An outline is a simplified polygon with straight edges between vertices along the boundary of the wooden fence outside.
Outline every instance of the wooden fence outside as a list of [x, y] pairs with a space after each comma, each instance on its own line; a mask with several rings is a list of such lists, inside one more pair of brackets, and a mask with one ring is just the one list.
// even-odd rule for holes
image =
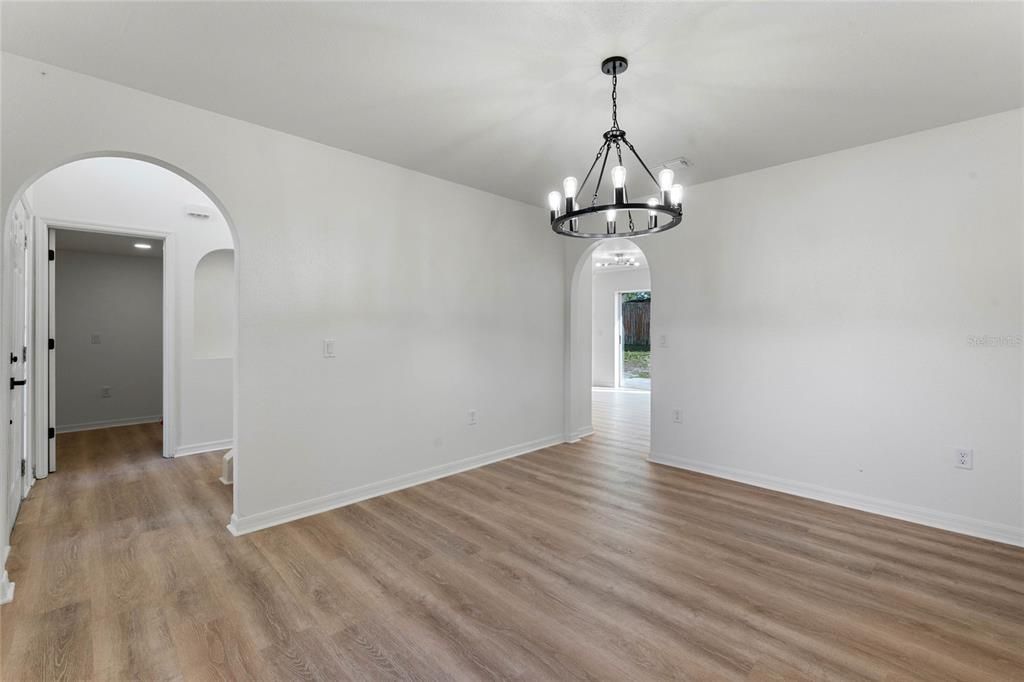
[[650, 300], [643, 301], [627, 301], [622, 303], [622, 313], [623, 339], [624, 349], [628, 351], [650, 351]]

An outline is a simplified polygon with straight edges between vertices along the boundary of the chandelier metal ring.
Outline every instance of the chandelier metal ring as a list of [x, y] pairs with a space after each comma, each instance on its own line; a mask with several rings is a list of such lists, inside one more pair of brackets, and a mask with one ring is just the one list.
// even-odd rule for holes
[[[555, 190], [548, 195], [551, 229], [558, 234], [577, 238], [600, 239], [618, 236], [637, 237], [669, 230], [681, 222], [683, 190], [682, 185], [674, 183], [674, 172], [665, 167], [656, 178], [618, 124], [617, 78], [628, 68], [628, 60], [620, 55], [602, 60], [601, 71], [612, 77], [611, 108], [611, 128], [603, 133], [603, 140], [581, 184], [573, 176], [567, 177], [563, 182], [564, 196]], [[655, 188], [654, 196], [642, 203], [630, 200], [626, 182], [626, 169], [623, 165], [623, 144], [634, 157]], [[598, 204], [598, 196], [606, 167], [614, 149], [616, 164], [611, 171], [613, 201], [609, 203]], [[580, 230], [581, 218], [605, 212], [605, 228], [604, 232]], [[590, 205], [581, 208], [577, 200], [600, 162]], [[645, 226], [637, 226], [633, 211], [645, 211]], [[620, 213], [625, 213], [628, 230], [618, 231], [618, 217]]]
[[[682, 217], [681, 208], [672, 206], [652, 206], [646, 203], [624, 203], [599, 205], [577, 210], [559, 215], [551, 224], [552, 230], [556, 233], [571, 237], [589, 239], [601, 239], [613, 237], [637, 237], [666, 231], [681, 223]], [[599, 233], [584, 232], [563, 227], [568, 221], [590, 214], [610, 211], [643, 211], [666, 216], [670, 219], [664, 223], [655, 220], [653, 225], [641, 230], [636, 230], [625, 232], [609, 232]], [[648, 222], [652, 216], [648, 215]]]

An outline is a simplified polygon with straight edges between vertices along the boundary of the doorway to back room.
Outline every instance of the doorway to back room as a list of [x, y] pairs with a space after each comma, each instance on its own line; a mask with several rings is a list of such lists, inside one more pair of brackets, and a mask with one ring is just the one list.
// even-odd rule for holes
[[651, 289], [650, 270], [644, 253], [632, 241], [625, 239], [610, 239], [602, 242], [592, 253], [592, 381], [595, 388], [651, 391], [650, 351]]
[[591, 367], [592, 381], [591, 404], [591, 424], [596, 438], [646, 458], [650, 445], [650, 414], [652, 379], [651, 347], [652, 291], [650, 270], [645, 254], [634, 241], [623, 238], [603, 239], [591, 254]]
[[617, 309], [618, 319], [618, 370], [616, 374], [618, 387], [638, 390], [649, 391], [651, 386], [650, 363], [651, 348], [650, 343], [650, 325], [651, 291], [649, 290], [619, 292]]
[[[149, 443], [144, 451], [158, 454], [162, 451], [163, 387], [164, 249], [164, 239], [49, 226], [53, 256], [49, 263], [50, 270], [48, 338], [59, 340], [49, 358], [49, 373], [53, 375], [50, 394], [54, 428], [61, 445], [93, 435], [70, 435], [118, 427], [137, 427], [132, 432]], [[98, 452], [101, 459], [108, 453]]]

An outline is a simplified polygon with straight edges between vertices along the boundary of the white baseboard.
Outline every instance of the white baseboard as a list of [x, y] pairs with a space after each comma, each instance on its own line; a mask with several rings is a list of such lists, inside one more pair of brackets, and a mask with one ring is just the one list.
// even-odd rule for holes
[[15, 584], [9, 580], [7, 571], [5, 570], [6, 562], [11, 550], [11, 546], [7, 544], [2, 553], [2, 560], [0, 560], [0, 604], [6, 604], [11, 602], [14, 598]]
[[794, 495], [945, 530], [1012, 545], [1024, 547], [1024, 528], [962, 516], [927, 508], [882, 499], [811, 484], [661, 453], [652, 453], [648, 460], [654, 463], [697, 472]]
[[594, 430], [592, 426], [587, 426], [578, 429], [570, 433], [568, 438], [565, 440], [568, 442], [576, 442], [583, 438], [594, 434]]
[[158, 422], [162, 421], [162, 415], [147, 416], [127, 418], [65, 425], [56, 427], [56, 433], [66, 433], [107, 428], [142, 424]]
[[564, 442], [564, 433], [501, 449], [388, 479], [244, 517], [233, 514], [227, 527], [230, 532], [237, 536], [285, 523], [403, 489], [559, 444]]
[[223, 440], [182, 446], [175, 449], [174, 457], [180, 457], [211, 452], [221, 450], [230, 449], [234, 447], [234, 439]]
[[219, 478], [220, 482], [225, 485], [233, 485], [234, 481], [234, 475], [233, 471], [234, 467], [234, 450], [232, 449], [223, 456], [222, 465], [222, 474]]
[[0, 575], [0, 605], [6, 604], [13, 601], [16, 583], [10, 581], [6, 569]]

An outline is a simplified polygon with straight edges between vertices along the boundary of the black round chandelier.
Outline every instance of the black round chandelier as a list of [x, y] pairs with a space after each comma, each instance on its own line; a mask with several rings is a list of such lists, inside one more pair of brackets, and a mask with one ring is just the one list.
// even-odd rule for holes
[[[563, 182], [563, 194], [553, 190], [548, 196], [551, 230], [565, 236], [590, 239], [600, 239], [619, 236], [636, 237], [669, 230], [681, 222], [683, 190], [682, 184], [674, 184], [674, 172], [670, 169], [662, 169], [656, 178], [617, 123], [617, 77], [628, 68], [627, 58], [616, 56], [605, 59], [601, 65], [602, 73], [612, 76], [612, 127], [603, 134], [603, 141], [582, 183], [573, 176], [566, 177]], [[654, 196], [642, 201], [631, 201], [626, 184], [626, 169], [623, 165], [622, 149], [623, 145], [631, 152], [654, 185]], [[598, 198], [602, 179], [613, 148], [617, 162], [610, 172], [613, 188], [612, 203], [599, 203]], [[600, 166], [589, 206], [580, 208], [579, 198], [599, 162]], [[585, 217], [594, 214], [604, 214], [603, 231], [589, 231], [581, 228]], [[639, 212], [642, 217], [635, 221], [633, 212]]]

